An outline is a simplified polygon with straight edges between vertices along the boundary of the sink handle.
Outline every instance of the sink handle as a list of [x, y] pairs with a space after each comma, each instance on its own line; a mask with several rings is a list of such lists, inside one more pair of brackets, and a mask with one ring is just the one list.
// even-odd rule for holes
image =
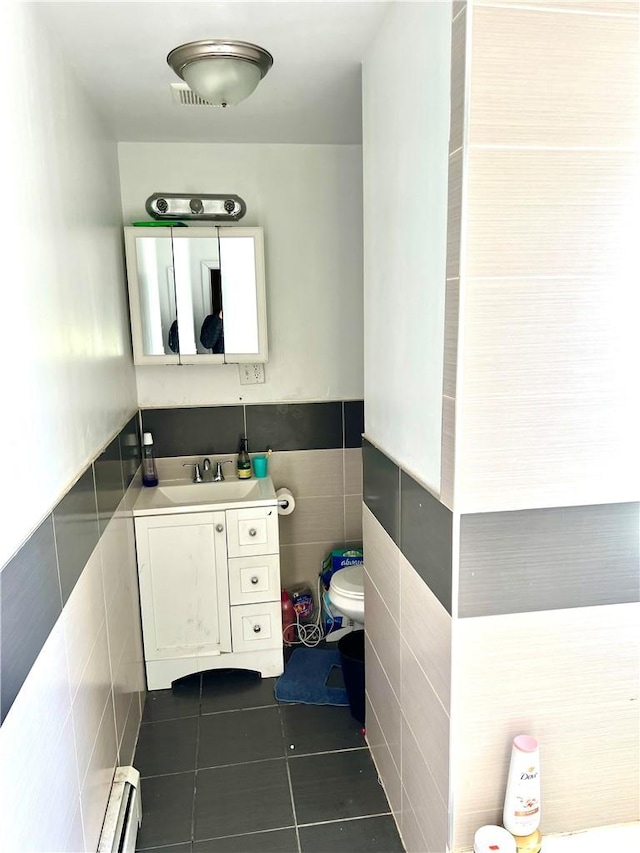
[[194, 472], [193, 483], [202, 483], [203, 481], [200, 465], [197, 461], [196, 463], [183, 463], [182, 467], [194, 467]]
[[216, 461], [216, 471], [212, 481], [217, 482], [221, 482], [225, 480], [224, 475], [221, 467], [225, 464], [232, 464], [234, 460], [225, 460], [221, 461]]

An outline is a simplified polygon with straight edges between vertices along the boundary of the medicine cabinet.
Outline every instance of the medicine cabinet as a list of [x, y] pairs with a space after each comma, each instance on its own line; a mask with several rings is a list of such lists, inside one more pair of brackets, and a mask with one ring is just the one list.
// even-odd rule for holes
[[125, 227], [125, 242], [134, 364], [147, 365], [264, 362], [268, 359], [263, 234], [260, 227], [133, 227]]

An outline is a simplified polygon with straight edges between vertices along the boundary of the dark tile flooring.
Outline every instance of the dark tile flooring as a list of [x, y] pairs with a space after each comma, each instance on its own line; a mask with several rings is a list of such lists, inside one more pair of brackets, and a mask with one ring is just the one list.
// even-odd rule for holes
[[251, 673], [226, 670], [189, 677], [171, 689], [148, 693], [134, 765], [142, 775], [143, 822], [138, 838], [138, 850], [157, 850], [166, 853], [384, 853], [402, 853], [403, 848], [359, 725], [343, 707], [278, 704], [274, 697], [274, 679], [262, 679]]

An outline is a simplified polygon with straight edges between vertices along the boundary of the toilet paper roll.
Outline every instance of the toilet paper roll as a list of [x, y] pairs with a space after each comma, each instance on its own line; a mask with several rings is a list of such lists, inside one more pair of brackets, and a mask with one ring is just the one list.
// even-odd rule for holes
[[281, 488], [277, 490], [276, 495], [278, 502], [278, 514], [286, 516], [291, 514], [295, 508], [295, 500], [291, 492], [285, 488]]

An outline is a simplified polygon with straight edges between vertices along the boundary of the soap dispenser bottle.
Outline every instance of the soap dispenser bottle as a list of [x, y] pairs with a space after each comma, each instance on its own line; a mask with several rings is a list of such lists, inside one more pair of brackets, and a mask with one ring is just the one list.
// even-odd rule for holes
[[240, 450], [238, 455], [236, 469], [238, 479], [246, 479], [252, 477], [251, 462], [248, 450], [248, 438], [242, 437], [240, 444]]
[[153, 438], [151, 432], [144, 432], [143, 437], [142, 460], [142, 480], [144, 486], [152, 487], [158, 485], [158, 478], [156, 465], [154, 457], [153, 442]]

